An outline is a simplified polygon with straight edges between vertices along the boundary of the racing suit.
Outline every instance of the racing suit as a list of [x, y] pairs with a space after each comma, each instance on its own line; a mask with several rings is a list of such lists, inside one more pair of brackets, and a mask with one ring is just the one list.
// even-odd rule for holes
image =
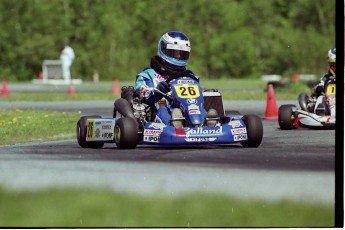
[[319, 81], [312, 89], [311, 96], [307, 105], [307, 107], [310, 112], [314, 111], [315, 104], [318, 97], [323, 94], [325, 90], [324, 87], [329, 80], [334, 77], [330, 71], [327, 72]]
[[151, 66], [146, 68], [140, 73], [136, 77], [135, 87], [136, 93], [142, 97], [144, 103], [150, 106], [154, 105], [157, 110], [156, 116], [153, 122], [162, 122], [168, 126], [171, 119], [171, 104], [160, 94], [154, 92], [154, 89], [158, 86], [159, 82], [168, 80], [172, 76], [183, 72], [195, 75], [192, 71], [188, 70], [177, 71], [168, 69], [163, 65], [158, 56], [154, 56], [151, 60]]
[[324, 87], [326, 84], [333, 76], [330, 72], [329, 70], [328, 73], [326, 73], [312, 89], [312, 92], [311, 96], [316, 98], [321, 95], [324, 91], [325, 90]]

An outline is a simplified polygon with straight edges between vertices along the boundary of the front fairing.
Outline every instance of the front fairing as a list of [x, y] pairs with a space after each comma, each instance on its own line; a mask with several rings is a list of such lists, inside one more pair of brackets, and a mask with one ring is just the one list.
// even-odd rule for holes
[[199, 83], [193, 79], [189, 77], [180, 77], [170, 83], [175, 106], [180, 108], [182, 110], [187, 121], [193, 126], [202, 124], [205, 118], [205, 114], [203, 112], [203, 104], [204, 100], [203, 98], [202, 89]]
[[328, 103], [330, 115], [335, 117], [336, 115], [336, 89], [335, 78], [334, 80], [330, 80], [327, 84], [325, 88], [325, 92], [327, 100], [327, 105]]

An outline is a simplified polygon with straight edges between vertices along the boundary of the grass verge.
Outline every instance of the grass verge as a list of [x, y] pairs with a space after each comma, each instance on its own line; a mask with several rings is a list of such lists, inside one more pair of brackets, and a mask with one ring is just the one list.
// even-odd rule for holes
[[[0, 96], [0, 102], [3, 101], [64, 101], [68, 100], [72, 101], [85, 100], [114, 100], [120, 96], [118, 95], [113, 95], [112, 90], [113, 84], [110, 82], [103, 82], [98, 84], [88, 83], [90, 82], [79, 85], [75, 85], [75, 95], [67, 95], [68, 86], [60, 86], [56, 88], [50, 85], [42, 86], [43, 90], [35, 92], [21, 91], [16, 91], [10, 92], [9, 96]], [[201, 82], [203, 87], [208, 88], [206, 89], [213, 88], [218, 89], [222, 94], [224, 100], [266, 100], [267, 95], [266, 88], [267, 90], [266, 82], [258, 80], [238, 79], [220, 79], [218, 80], [206, 80]], [[310, 88], [302, 82], [291, 82], [282, 87], [275, 87], [275, 95], [277, 100], [297, 100], [299, 93], [304, 92], [310, 93]], [[135, 82], [120, 82], [120, 86], [126, 86], [133, 85]]]
[[54, 189], [34, 192], [10, 192], [0, 188], [0, 226], [7, 227], [119, 227], [225, 227], [330, 227], [334, 225], [334, 213], [333, 208], [329, 206], [305, 204], [286, 201], [272, 202], [253, 200], [239, 200], [225, 196], [195, 194], [172, 198], [160, 197], [146, 197], [103, 190], [58, 190]]
[[35, 141], [69, 139], [76, 136], [75, 131], [76, 123], [80, 116], [77, 112], [72, 113], [51, 111], [31, 110], [24, 110], [16, 109], [14, 110], [0, 110], [0, 145], [22, 143]]

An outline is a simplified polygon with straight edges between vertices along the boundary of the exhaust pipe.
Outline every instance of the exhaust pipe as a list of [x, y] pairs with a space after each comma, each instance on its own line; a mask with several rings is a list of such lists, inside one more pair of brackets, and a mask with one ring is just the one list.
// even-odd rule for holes
[[307, 111], [308, 111], [307, 107], [307, 103], [309, 99], [309, 96], [305, 93], [300, 93], [298, 98], [299, 104], [302, 109], [302, 110]]

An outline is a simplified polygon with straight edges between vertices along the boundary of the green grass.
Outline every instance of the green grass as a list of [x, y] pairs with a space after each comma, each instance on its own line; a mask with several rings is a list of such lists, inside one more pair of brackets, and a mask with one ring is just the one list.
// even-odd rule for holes
[[27, 110], [14, 109], [16, 110], [0, 110], [0, 145], [22, 143], [36, 141], [49, 140], [70, 139], [76, 136], [75, 131], [76, 123], [80, 116], [78, 113], [57, 112], [53, 111]]
[[[71, 96], [67, 94], [68, 88], [70, 86], [55, 86], [49, 85], [43, 86], [43, 92], [14, 91], [8, 96], [0, 96], [0, 102], [3, 101], [63, 101], [68, 100], [72, 101], [85, 100], [114, 100], [120, 96], [118, 95], [113, 95], [112, 91], [113, 87], [113, 82], [101, 82], [97, 84], [89, 82], [82, 83], [84, 84], [74, 86], [75, 90], [75, 94]], [[218, 80], [201, 80], [202, 86], [207, 89], [212, 88], [218, 89], [222, 94], [224, 100], [266, 100], [267, 96], [266, 88], [267, 90], [266, 82], [259, 80], [251, 79], [253, 80], [243, 79], [220, 79]], [[304, 92], [310, 93], [310, 88], [303, 83], [299, 82], [300, 83], [289, 83], [284, 87], [277, 87], [274, 89], [276, 98], [278, 100], [297, 100], [299, 93]], [[127, 80], [119, 83], [119, 87], [132, 85], [135, 83]]]
[[114, 100], [120, 96], [116, 96], [112, 95], [111, 91], [109, 92], [77, 92], [73, 95], [68, 95], [67, 93], [63, 92], [14, 92], [12, 93], [8, 96], [4, 97], [0, 97], [0, 101], [6, 101], [10, 102], [17, 101], [70, 101], [93, 100]]
[[34, 192], [17, 192], [0, 189], [0, 226], [5, 227], [119, 227], [211, 227], [332, 227], [334, 223], [334, 212], [331, 206], [305, 204], [287, 201], [271, 202], [255, 200], [239, 200], [225, 196], [195, 194], [172, 198], [166, 197], [146, 197], [103, 190], [58, 190], [54, 189]]

